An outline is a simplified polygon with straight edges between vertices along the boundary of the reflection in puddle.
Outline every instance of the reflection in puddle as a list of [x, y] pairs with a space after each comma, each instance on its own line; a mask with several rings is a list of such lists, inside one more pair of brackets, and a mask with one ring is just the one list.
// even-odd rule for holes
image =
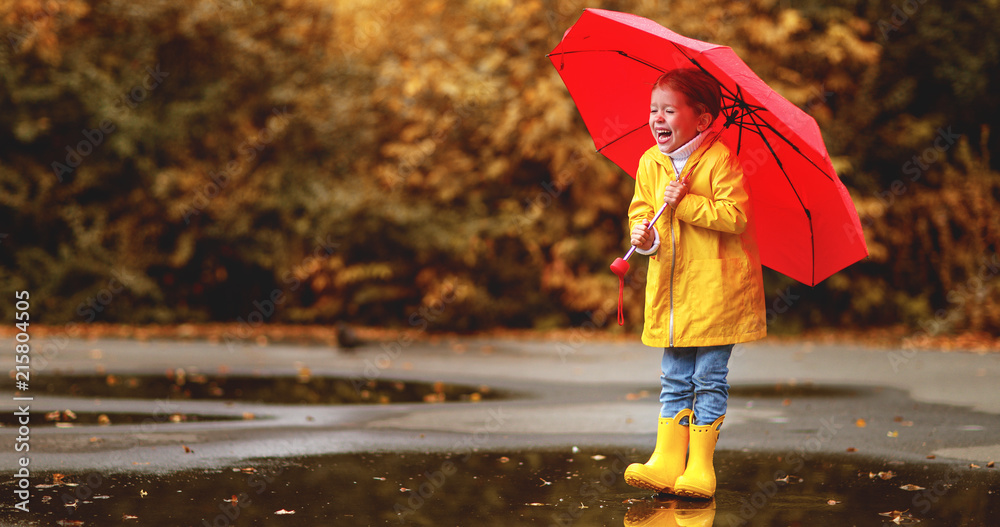
[[236, 400], [277, 404], [380, 404], [414, 402], [475, 401], [499, 398], [503, 395], [485, 386], [471, 387], [438, 382], [433, 383], [323, 377], [312, 376], [307, 372], [285, 377], [262, 376], [185, 374], [182, 369], [162, 375], [46, 375], [41, 380], [42, 390], [51, 395], [118, 398], [204, 400]]
[[[44, 426], [62, 428], [70, 428], [74, 426], [128, 424], [154, 422], [167, 422], [172, 423], [218, 421], [249, 420], [258, 418], [253, 414], [248, 413], [241, 415], [212, 415], [185, 413], [175, 413], [168, 416], [145, 413], [111, 412], [99, 412], [63, 410], [61, 411], [43, 412], [43, 418], [32, 422], [33, 427]], [[15, 427], [19, 425], [18, 416], [13, 413], [0, 413], [0, 425]]]
[[[34, 475], [30, 518], [52, 524], [61, 521], [79, 521], [88, 526], [117, 524], [132, 519], [145, 526], [208, 525], [536, 525], [550, 527], [621, 525], [668, 526], [680, 525], [755, 526], [788, 525], [828, 526], [906, 524], [920, 519], [920, 526], [988, 525], [1000, 517], [1000, 496], [991, 491], [1000, 481], [996, 471], [920, 463], [894, 464], [853, 456], [814, 458], [794, 466], [777, 455], [719, 451], [716, 460], [720, 486], [715, 501], [691, 502], [653, 496], [625, 485], [622, 475], [627, 464], [642, 457], [638, 452], [610, 449], [569, 452], [525, 452], [463, 453], [452, 455], [366, 454], [309, 457], [283, 461], [249, 461], [236, 468], [184, 472], [166, 476], [99, 474]], [[4, 508], [0, 520], [24, 520], [24, 514]], [[13, 482], [0, 483], [0, 492], [11, 494]], [[906, 511], [913, 516], [879, 516], [890, 511]], [[921, 490], [902, 490], [909, 484]]]
[[716, 504], [714, 499], [705, 501], [689, 500], [682, 500], [675, 497], [659, 495], [652, 498], [635, 502], [630, 504], [624, 518], [624, 525], [629, 527], [650, 526], [673, 526], [710, 527], [714, 524], [716, 515]]

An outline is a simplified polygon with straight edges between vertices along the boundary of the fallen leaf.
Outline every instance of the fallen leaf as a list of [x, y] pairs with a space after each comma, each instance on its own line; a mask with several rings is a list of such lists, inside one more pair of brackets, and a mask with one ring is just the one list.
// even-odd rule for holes
[[65, 474], [55, 473], [52, 476], [53, 480], [52, 484], [54, 485], [58, 485], [62, 484], [65, 477]]
[[404, 487], [400, 487], [400, 492], [409, 492], [411, 489]]
[[993, 461], [991, 461], [986, 464], [987, 469], [988, 468], [994, 468], [995, 466], [995, 462]]
[[898, 437], [898, 431], [890, 431], [888, 432], [887, 433], [887, 437], [889, 437], [893, 438]]
[[599, 461], [602, 460], [606, 459], [606, 456], [598, 454], [591, 456], [591, 459]]
[[187, 446], [185, 445], [181, 445], [183, 448], [185, 453], [194, 453], [194, 451]]
[[503, 456], [499, 458], [499, 462], [502, 463], [508, 463], [510, 460], [510, 458], [506, 456]]
[[541, 478], [539, 478], [542, 482], [542, 484], [538, 486], [545, 486], [552, 485], [552, 483], [551, 481], [547, 481]]
[[280, 515], [288, 515], [295, 514], [295, 510], [287, 510], [283, 508], [283, 509], [278, 510], [273, 514]]
[[379, 477], [377, 476], [372, 478], [375, 480], [382, 481], [386, 481], [387, 478], [385, 477]]
[[921, 520], [913, 517], [908, 511], [893, 511], [878, 514], [881, 516], [892, 517], [892, 522], [898, 525], [905, 524], [917, 523]]
[[123, 514], [122, 520], [137, 520], [138, 518], [138, 516]]
[[908, 491], [915, 491], [924, 490], [925, 488], [917, 485], [911, 484], [906, 484], [899, 487], [901, 490]]
[[794, 475], [787, 475], [782, 478], [778, 478], [774, 481], [778, 482], [782, 482], [788, 484], [800, 483], [804, 480], [802, 478]]
[[149, 494], [146, 491], [141, 489], [140, 492], [140, 497], [145, 497]]
[[981, 468], [980, 466], [973, 463], [971, 463], [970, 466], [970, 468], [977, 469], [977, 468]]
[[849, 447], [845, 450], [848, 452], [857, 452], [857, 449], [854, 447]]
[[782, 401], [782, 405], [785, 406], [790, 406], [791, 404], [791, 399], [787, 398]]
[[100, 414], [98, 417], [98, 424], [102, 426], [107, 426], [111, 424], [111, 421], [109, 417], [105, 414]]
[[544, 506], [544, 504], [543, 503], [535, 502], [534, 502], [526, 504], [529, 506]]
[[867, 426], [865, 419], [861, 418], [860, 418], [856, 420], [856, 426], [860, 428], [863, 428]]
[[932, 454], [926, 456], [926, 459], [936, 459], [936, 455]]
[[831, 499], [827, 501], [827, 504], [833, 506], [831, 505], [836, 505], [842, 502], [840, 501], [839, 501]]
[[895, 416], [893, 420], [895, 421], [893, 422], [901, 422], [903, 421], [903, 417], [901, 416]]

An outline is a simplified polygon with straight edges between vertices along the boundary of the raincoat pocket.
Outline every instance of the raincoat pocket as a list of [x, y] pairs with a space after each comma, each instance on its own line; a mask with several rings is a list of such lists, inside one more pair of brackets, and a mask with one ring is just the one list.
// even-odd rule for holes
[[724, 259], [703, 259], [689, 261], [689, 278], [687, 282], [690, 289], [690, 321], [692, 329], [715, 328], [725, 327], [735, 329], [740, 323], [741, 318], [745, 313], [747, 305], [743, 286], [749, 282], [749, 266], [743, 258], [726, 258]]

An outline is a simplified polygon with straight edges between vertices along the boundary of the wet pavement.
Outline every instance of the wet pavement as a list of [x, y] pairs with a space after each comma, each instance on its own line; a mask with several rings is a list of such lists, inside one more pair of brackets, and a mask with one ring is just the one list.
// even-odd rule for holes
[[[51, 344], [31, 377], [30, 451], [16, 451], [15, 393], [0, 394], [2, 407], [0, 464], [8, 475], [0, 484], [4, 498], [0, 525], [901, 525], [991, 525], [1000, 513], [1000, 477], [991, 462], [1000, 457], [1000, 394], [995, 387], [1000, 356], [765, 343], [737, 348], [731, 363], [731, 400], [717, 455], [718, 495], [711, 503], [673, 500], [626, 486], [622, 477], [627, 462], [646, 461], [655, 437], [659, 353], [637, 343], [455, 339], [424, 343], [403, 339], [348, 352], [323, 347], [238, 345], [182, 342], [66, 341]], [[31, 490], [27, 513], [13, 508], [15, 491], [25, 478]], [[16, 477], [21, 457], [30, 457], [30, 477]]]
[[[240, 467], [178, 472], [167, 477], [129, 474], [80, 473], [36, 489], [37, 502], [32, 514], [41, 526], [76, 520], [85, 525], [395, 525], [678, 525], [677, 518], [702, 518], [686, 525], [872, 525], [913, 524], [949, 526], [994, 524], [1000, 509], [1000, 496], [987, 490], [997, 481], [985, 472], [973, 473], [937, 465], [879, 462], [860, 457], [824, 456], [807, 461], [790, 473], [791, 464], [777, 456], [757, 453], [720, 452], [716, 465], [726, 482], [713, 501], [694, 501], [644, 495], [624, 485], [622, 475], [627, 462], [638, 454], [632, 450], [590, 449], [575, 452], [519, 451], [464, 454], [352, 454], [276, 460], [248, 460]], [[879, 515], [892, 511], [908, 511], [905, 515]], [[904, 484], [923, 488], [903, 491]]]

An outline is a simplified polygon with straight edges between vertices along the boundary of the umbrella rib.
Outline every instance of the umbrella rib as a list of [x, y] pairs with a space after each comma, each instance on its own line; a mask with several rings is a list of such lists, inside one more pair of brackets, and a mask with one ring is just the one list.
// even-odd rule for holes
[[737, 124], [742, 128], [746, 126], [743, 117], [750, 117], [752, 122], [752, 128], [747, 125], [747, 128], [758, 134], [763, 138], [763, 128], [769, 130], [776, 136], [789, 145], [792, 149], [813, 166], [822, 174], [833, 182], [833, 178], [810, 158], [804, 154], [798, 146], [773, 127], [766, 119], [762, 112], [765, 108], [758, 106], [752, 106], [741, 100], [734, 100], [734, 106], [746, 110], [745, 112], [740, 112], [740, 120]]
[[602, 150], [610, 146], [616, 142], [630, 135], [635, 132], [647, 127], [648, 125], [644, 123], [635, 128], [617, 137], [603, 146], [595, 150], [599, 153], [602, 153]]
[[[808, 216], [808, 209], [807, 209], [784, 168], [783, 164], [771, 145], [766, 136], [758, 131], [763, 142], [772, 155], [779, 168], [789, 184], [803, 209], [806, 210]], [[755, 116], [751, 114], [746, 115], [754, 122], [754, 126], [759, 127], [759, 124], [755, 122]]]
[[[745, 127], [745, 119], [749, 119], [757, 129], [753, 130], [758, 134], [772, 155], [807, 217], [810, 230], [811, 276], [811, 285], [815, 285], [815, 242], [814, 229], [810, 211], [804, 204], [797, 190], [791, 181], [780, 160], [761, 129], [761, 124], [756, 122], [757, 114], [761, 107], [754, 107], [753, 111], [750, 111], [751, 106], [740, 96], [741, 88], [739, 84], [736, 85], [737, 93], [735, 94], [716, 78], [694, 59], [687, 56], [677, 44], [673, 43], [680, 53], [687, 58], [699, 68], [718, 82], [721, 87], [729, 93], [734, 103], [733, 111], [737, 112], [739, 121], [738, 125], [740, 129], [737, 151], [738, 156], [742, 138], [742, 132]], [[765, 126], [787, 143], [798, 153], [808, 161], [822, 173], [832, 180], [825, 172], [785, 137], [764, 120], [763, 116], [759, 116]]]
[[663, 72], [667, 71], [661, 67], [648, 61], [636, 57], [631, 55], [625, 51], [612, 49], [595, 49], [591, 50], [576, 50], [556, 52], [547, 54], [546, 57], [551, 58], [552, 56], [572, 54], [583, 53], [603, 52], [608, 53], [615, 53], [649, 67], [657, 71]]
[[764, 126], [787, 144], [802, 157], [816, 168], [819, 172], [825, 176], [831, 181], [833, 181], [832, 177], [811, 159], [803, 153], [795, 143], [791, 141], [778, 131], [769, 123], [761, 117]]
[[[815, 285], [815, 240], [813, 222], [811, 215], [811, 211], [804, 204], [802, 199], [787, 173], [780, 159], [774, 150], [764, 133], [758, 132], [765, 145], [771, 153], [780, 170], [785, 177], [805, 214], [810, 228], [810, 242], [811, 264], [812, 275], [811, 278], [812, 283], [809, 285]], [[754, 126], [760, 127], [760, 123], [756, 123], [756, 115], [748, 113], [747, 116], [754, 122]]]
[[[743, 109], [747, 110], [747, 114], [754, 113], [766, 109], [759, 106], [752, 106], [746, 103], [742, 98], [740, 94], [741, 88], [739, 84], [736, 85], [737, 91], [735, 94], [727, 87], [722, 83], [696, 60], [687, 56], [679, 46], [675, 43], [671, 42], [678, 51], [697, 67], [717, 81], [723, 90], [725, 90], [736, 105]], [[828, 174], [811, 159], [807, 156], [791, 141], [778, 131], [762, 117], [763, 125], [769, 129], [778, 137], [787, 143], [796, 152], [812, 165], [822, 174], [832, 181], [834, 179]], [[755, 131], [763, 137], [763, 133], [759, 130]], [[753, 112], [749, 112], [750, 108], [753, 108]], [[759, 127], [762, 125], [754, 123]], [[739, 148], [737, 148], [737, 153], [739, 152]]]

